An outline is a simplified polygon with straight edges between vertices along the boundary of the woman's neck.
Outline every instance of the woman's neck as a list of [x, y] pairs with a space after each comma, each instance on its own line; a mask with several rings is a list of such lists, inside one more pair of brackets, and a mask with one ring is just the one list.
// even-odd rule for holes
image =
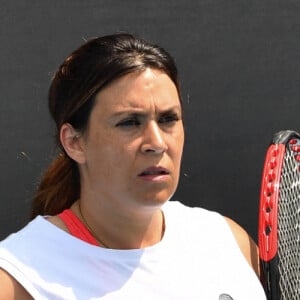
[[154, 245], [162, 239], [165, 229], [165, 224], [164, 215], [161, 209], [159, 208], [148, 209], [131, 212], [121, 213], [118, 209], [118, 213], [116, 213], [116, 208], [111, 210], [98, 207], [98, 209], [81, 200], [79, 200], [73, 204], [71, 208], [102, 247], [114, 249], [136, 249], [143, 248]]

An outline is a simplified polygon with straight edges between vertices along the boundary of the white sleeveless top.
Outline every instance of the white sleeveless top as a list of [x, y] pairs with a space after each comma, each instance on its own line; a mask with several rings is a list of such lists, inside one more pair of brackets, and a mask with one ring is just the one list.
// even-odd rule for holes
[[163, 210], [165, 215], [166, 229], [162, 241], [153, 246], [136, 250], [114, 250], [97, 247], [80, 240], [61, 230], [40, 216], [35, 219], [20, 231], [11, 235], [0, 243], [0, 266], [13, 276], [36, 300], [45, 299], [64, 299], [68, 300], [77, 299], [84, 300], [88, 299], [163, 300], [187, 300], [191, 299], [218, 300], [232, 299], [237, 300], [259, 300], [266, 299], [261, 285], [256, 275], [243, 256], [226, 221], [219, 214], [199, 208], [189, 208], [178, 202], [171, 201], [164, 205]]

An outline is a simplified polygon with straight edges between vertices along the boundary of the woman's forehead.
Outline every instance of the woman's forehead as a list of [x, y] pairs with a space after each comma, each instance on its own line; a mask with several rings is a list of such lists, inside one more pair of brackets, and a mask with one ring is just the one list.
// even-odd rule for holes
[[171, 107], [180, 106], [179, 96], [175, 85], [168, 75], [158, 70], [147, 69], [147, 70], [138, 73], [136, 72], [128, 74], [120, 78], [99, 92], [96, 98], [96, 105], [105, 108], [118, 111], [119, 110], [142, 110], [148, 107], [159, 107], [163, 110], [169, 110]]

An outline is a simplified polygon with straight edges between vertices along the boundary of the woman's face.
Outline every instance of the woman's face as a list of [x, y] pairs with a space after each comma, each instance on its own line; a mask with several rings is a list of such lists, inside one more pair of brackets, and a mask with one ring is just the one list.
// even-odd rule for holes
[[174, 192], [179, 181], [180, 166], [184, 140], [184, 134], [181, 105], [175, 85], [166, 74], [154, 69], [147, 69], [142, 72], [131, 73], [120, 78], [99, 92], [96, 98], [95, 105], [91, 113], [87, 130], [82, 138], [82, 147], [84, 154], [84, 159], [80, 166], [82, 190], [82, 197], [98, 200], [119, 207], [133, 208], [142, 207], [147, 208], [159, 206], [168, 200]]

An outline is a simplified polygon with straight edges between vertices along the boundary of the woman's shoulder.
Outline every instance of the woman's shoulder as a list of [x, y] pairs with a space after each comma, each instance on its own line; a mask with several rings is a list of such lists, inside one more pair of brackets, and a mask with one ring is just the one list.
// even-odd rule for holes
[[21, 285], [10, 275], [7, 272], [0, 268], [0, 300], [11, 300], [18, 299], [31, 300], [33, 299]]
[[237, 223], [231, 219], [227, 217], [224, 218], [227, 222], [234, 236], [241, 251], [246, 259], [257, 275], [259, 278], [260, 276], [260, 272], [259, 255], [258, 248], [256, 244], [249, 234]]
[[173, 201], [173, 200], [166, 203], [163, 207], [163, 211], [167, 213], [170, 216], [177, 219], [178, 221], [181, 220], [186, 224], [190, 224], [191, 222], [195, 222], [200, 224], [214, 223], [218, 224], [224, 222], [223, 217], [221, 214], [215, 211], [200, 207], [187, 205], [179, 201]]
[[28, 282], [27, 278], [33, 275], [32, 270], [37, 269], [37, 265], [43, 265], [47, 270], [53, 261], [49, 259], [49, 253], [57, 252], [57, 247], [59, 244], [62, 248], [63, 236], [66, 236], [61, 229], [63, 229], [57, 218], [53, 217], [46, 217], [38, 216], [18, 231], [9, 235], [9, 236], [0, 242], [0, 300], [21, 299], [33, 299], [23, 287], [23, 285], [30, 290], [31, 293], [37, 293], [34, 288], [30, 283], [27, 287]]
[[[202, 233], [201, 238], [205, 235], [209, 237], [213, 236], [216, 237], [222, 238], [228, 245], [234, 243], [234, 239], [244, 257], [255, 272], [259, 276], [260, 272], [259, 267], [259, 262], [258, 247], [249, 234], [237, 223], [231, 219], [222, 215], [218, 212], [199, 207], [190, 207], [180, 202], [174, 201], [170, 201], [166, 206], [167, 212], [172, 214], [172, 218], [176, 220], [176, 224], [182, 224], [186, 227], [196, 236], [200, 236], [200, 232]], [[205, 227], [205, 231], [200, 229]]]
[[33, 253], [38, 253], [39, 257], [47, 256], [46, 255], [45, 251], [51, 249], [56, 246], [56, 245], [65, 241], [65, 236], [67, 235], [61, 227], [57, 225], [54, 218], [50, 223], [45, 217], [39, 216], [33, 220], [19, 230], [9, 235], [4, 239], [0, 243], [0, 269], [5, 260], [16, 262], [23, 259], [30, 260], [35, 260]]
[[55, 227], [49, 223], [44, 217], [40, 216], [39, 216], [27, 223], [25, 226], [21, 228], [17, 231], [10, 234], [4, 239], [0, 241], [0, 248], [4, 245], [8, 245], [15, 242], [22, 243], [23, 240], [27, 242], [27, 237], [32, 237], [36, 235], [40, 236], [40, 233], [45, 231], [45, 229], [51, 230], [52, 229], [50, 228]]

